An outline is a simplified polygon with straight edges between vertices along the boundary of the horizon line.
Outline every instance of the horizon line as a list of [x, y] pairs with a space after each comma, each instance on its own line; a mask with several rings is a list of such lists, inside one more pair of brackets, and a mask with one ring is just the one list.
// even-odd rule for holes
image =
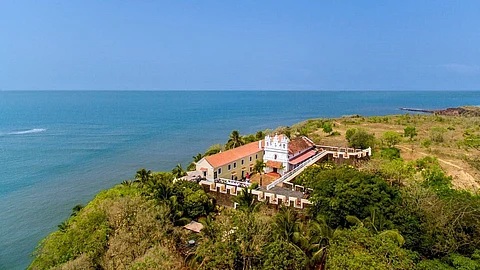
[[327, 89], [320, 89], [316, 90], [308, 89], [174, 89], [134, 89], [136, 90], [128, 89], [0, 89], [0, 92], [16, 92], [14, 91], [23, 92], [70, 92], [78, 91], [93, 92], [99, 91], [97, 92], [250, 92], [254, 91], [265, 92], [296, 92], [294, 91], [303, 92], [418, 92], [442, 92], [465, 91], [480, 91], [480, 89], [417, 89], [413, 90], [389, 89], [343, 89], [339, 90]]

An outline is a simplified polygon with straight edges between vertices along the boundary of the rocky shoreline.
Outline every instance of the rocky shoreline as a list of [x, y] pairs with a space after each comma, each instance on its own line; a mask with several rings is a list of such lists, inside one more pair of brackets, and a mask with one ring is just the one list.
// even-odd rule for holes
[[416, 108], [399, 108], [400, 110], [416, 112], [431, 113], [436, 115], [457, 116], [463, 116], [476, 117], [480, 116], [480, 107], [472, 106], [465, 106], [463, 107], [449, 108], [437, 110], [420, 109]]

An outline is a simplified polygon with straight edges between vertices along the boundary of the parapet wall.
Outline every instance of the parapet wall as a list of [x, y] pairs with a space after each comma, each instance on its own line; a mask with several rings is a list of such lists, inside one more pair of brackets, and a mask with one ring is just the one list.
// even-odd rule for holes
[[[299, 209], [303, 209], [310, 206], [311, 202], [307, 199], [295, 197], [287, 196], [270, 191], [257, 190], [253, 189], [252, 193], [255, 197], [257, 201], [264, 202], [268, 205], [277, 206], [284, 205], [293, 207]], [[216, 183], [208, 181], [201, 181], [200, 184], [203, 187], [204, 191], [214, 195], [217, 200], [218, 204], [229, 207], [236, 207], [235, 203], [231, 200], [232, 196], [237, 196], [245, 188], [225, 184], [221, 183]]]

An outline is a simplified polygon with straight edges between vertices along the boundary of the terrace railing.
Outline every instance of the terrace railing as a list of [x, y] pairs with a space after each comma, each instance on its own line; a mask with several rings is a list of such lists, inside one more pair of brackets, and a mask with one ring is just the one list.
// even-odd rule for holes
[[249, 182], [241, 181], [228, 179], [224, 178], [218, 178], [213, 181], [216, 183], [221, 183], [234, 186], [241, 187], [248, 187], [252, 184]]
[[269, 190], [279, 184], [286, 181], [290, 181], [293, 178], [297, 176], [307, 167], [315, 163], [328, 154], [326, 150], [323, 150], [310, 158], [301, 163], [301, 164], [292, 170], [289, 171], [282, 176], [278, 179], [271, 183], [271, 184], [267, 185], [267, 190]]

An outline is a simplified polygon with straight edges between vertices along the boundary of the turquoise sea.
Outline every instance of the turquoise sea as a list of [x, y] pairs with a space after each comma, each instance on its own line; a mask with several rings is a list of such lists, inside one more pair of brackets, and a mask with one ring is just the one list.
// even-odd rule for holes
[[0, 95], [0, 269], [25, 269], [31, 260], [30, 255], [40, 239], [56, 229], [58, 224], [67, 218], [76, 204], [86, 204], [98, 192], [132, 177], [137, 169], [143, 167], [158, 171], [172, 169], [178, 162], [187, 165], [193, 155], [204, 151], [212, 144], [225, 142], [230, 132], [235, 129], [245, 134], [281, 125], [286, 126], [314, 117], [336, 117], [353, 114], [370, 115], [400, 114], [399, 107], [427, 108], [431, 109], [467, 105], [480, 105], [480, 92], [313, 92], [291, 91], [170, 91], [160, 92], [140, 91], [2, 91]]

